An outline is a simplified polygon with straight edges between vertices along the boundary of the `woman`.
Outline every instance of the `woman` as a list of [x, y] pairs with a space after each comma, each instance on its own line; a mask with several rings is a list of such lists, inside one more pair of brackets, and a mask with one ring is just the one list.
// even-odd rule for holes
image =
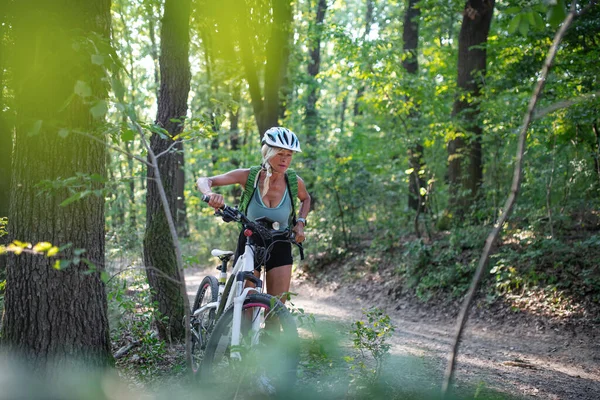
[[[296, 220], [294, 201], [292, 197], [296, 183], [291, 177], [296, 176], [293, 170], [288, 170], [295, 152], [301, 152], [300, 146], [297, 136], [290, 130], [280, 127], [273, 127], [266, 131], [262, 140], [262, 163], [260, 168], [238, 169], [213, 177], [202, 177], [197, 180], [197, 187], [204, 194], [210, 196], [209, 205], [217, 209], [224, 205], [223, 196], [212, 191], [214, 187], [239, 184], [244, 188], [240, 209], [252, 220], [265, 216], [279, 223], [279, 230], [284, 230], [291, 225], [297, 242], [302, 243], [305, 239], [304, 229], [310, 208], [311, 199], [301, 178], [297, 177], [297, 197], [301, 202]], [[276, 242], [273, 247], [266, 267], [267, 293], [279, 297], [289, 291], [293, 261], [290, 242]], [[238, 255], [244, 251], [244, 243], [241, 239], [238, 245]], [[285, 298], [280, 299], [285, 303]]]

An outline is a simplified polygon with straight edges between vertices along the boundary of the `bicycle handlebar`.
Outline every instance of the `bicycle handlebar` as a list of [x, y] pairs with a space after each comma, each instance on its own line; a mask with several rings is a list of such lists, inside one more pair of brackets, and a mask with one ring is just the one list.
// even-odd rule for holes
[[[215, 215], [222, 217], [225, 222], [229, 222], [233, 221], [240, 222], [246, 227], [259, 232], [265, 230], [266, 228], [248, 219], [242, 212], [235, 208], [225, 205], [224, 205], [216, 211]], [[299, 248], [301, 259], [304, 259], [303, 245], [295, 241], [295, 234], [292, 230], [288, 228], [288, 240]], [[203, 194], [202, 197], [202, 201], [209, 203], [211, 196]], [[268, 233], [272, 235], [272, 231]]]

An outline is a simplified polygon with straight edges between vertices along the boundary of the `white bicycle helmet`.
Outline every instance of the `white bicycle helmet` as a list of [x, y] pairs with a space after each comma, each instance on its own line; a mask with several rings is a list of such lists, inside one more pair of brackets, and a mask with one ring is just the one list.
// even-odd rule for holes
[[299, 141], [295, 133], [290, 130], [286, 128], [280, 127], [272, 127], [266, 131], [262, 139], [261, 143], [274, 147], [282, 148], [296, 152], [302, 152]]

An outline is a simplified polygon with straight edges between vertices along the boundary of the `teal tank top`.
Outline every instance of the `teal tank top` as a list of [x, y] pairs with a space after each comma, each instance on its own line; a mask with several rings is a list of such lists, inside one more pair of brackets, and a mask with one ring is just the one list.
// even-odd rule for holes
[[280, 203], [277, 207], [267, 207], [262, 200], [259, 189], [256, 188], [247, 208], [247, 217], [253, 221], [260, 217], [267, 217], [275, 221], [279, 222], [279, 230], [281, 231], [287, 229], [292, 208], [292, 204], [290, 198], [287, 187]]

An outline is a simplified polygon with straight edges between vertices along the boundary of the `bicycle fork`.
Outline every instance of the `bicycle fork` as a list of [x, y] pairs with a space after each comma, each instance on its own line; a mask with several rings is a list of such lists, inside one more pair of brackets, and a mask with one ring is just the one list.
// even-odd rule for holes
[[[248, 294], [252, 291], [256, 291], [256, 288], [250, 287], [243, 289], [243, 281], [237, 281], [237, 288], [238, 292], [241, 291], [241, 295], [235, 297], [233, 301], [234, 302], [232, 328], [231, 335], [231, 349], [230, 357], [233, 359], [241, 360], [241, 355], [238, 349], [241, 341], [241, 325], [244, 317], [243, 312], [243, 306]], [[251, 345], [257, 344], [258, 338], [258, 333], [264, 319], [264, 313], [262, 309], [258, 308], [259, 309], [254, 309], [251, 318], [252, 323], [251, 324], [252, 336]]]

